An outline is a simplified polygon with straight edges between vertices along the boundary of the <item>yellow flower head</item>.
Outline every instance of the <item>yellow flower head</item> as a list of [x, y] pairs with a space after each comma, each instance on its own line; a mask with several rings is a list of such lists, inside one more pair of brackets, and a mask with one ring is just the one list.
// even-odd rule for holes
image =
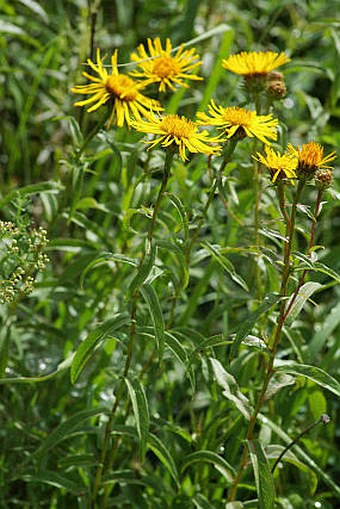
[[99, 48], [96, 55], [97, 60], [96, 64], [89, 59], [86, 61], [91, 68], [99, 77], [92, 76], [86, 72], [81, 73], [93, 83], [85, 85], [77, 85], [70, 90], [74, 93], [79, 94], [92, 95], [87, 99], [75, 102], [75, 106], [91, 105], [87, 111], [91, 112], [96, 110], [106, 103], [112, 104], [112, 111], [108, 123], [108, 128], [113, 122], [121, 127], [126, 123], [129, 127], [131, 124], [131, 117], [138, 119], [149, 114], [154, 110], [158, 112], [162, 110], [160, 103], [141, 94], [140, 89], [145, 88], [143, 84], [135, 82], [133, 79], [126, 75], [120, 74], [117, 67], [117, 57], [118, 51], [116, 50], [111, 58], [111, 64], [112, 70], [110, 75], [102, 64], [105, 57], [101, 60]]
[[135, 70], [129, 73], [132, 76], [144, 80], [144, 84], [159, 83], [159, 92], [165, 92], [167, 88], [175, 91], [175, 85], [188, 88], [184, 80], [188, 79], [193, 80], [200, 80], [204, 78], [189, 73], [200, 66], [202, 62], [200, 61], [195, 49], [185, 50], [182, 44], [174, 56], [171, 56], [172, 48], [171, 41], [167, 38], [165, 44], [165, 49], [162, 48], [162, 44], [158, 36], [152, 42], [151, 38], [147, 40], [149, 54], [146, 50], [143, 44], [138, 45], [137, 53], [131, 53], [131, 60], [137, 63], [140, 70]]
[[218, 143], [222, 139], [219, 137], [213, 137], [206, 131], [199, 131], [196, 123], [183, 116], [179, 116], [175, 114], [171, 114], [163, 117], [149, 117], [148, 120], [139, 120], [132, 123], [132, 127], [141, 132], [148, 134], [160, 135], [154, 141], [146, 142], [150, 144], [150, 149], [159, 144], [166, 148], [177, 148], [180, 156], [183, 161], [187, 160], [186, 153], [186, 149], [193, 153], [200, 153], [208, 155], [212, 155], [218, 153], [222, 147], [218, 146], [214, 146], [210, 143]]
[[304, 144], [300, 149], [299, 147], [295, 148], [291, 145], [288, 146], [288, 151], [296, 157], [298, 161], [297, 172], [300, 177], [308, 179], [312, 178], [317, 170], [321, 168], [332, 169], [331, 167], [327, 165], [330, 161], [333, 161], [336, 157], [335, 152], [330, 153], [328, 156], [323, 157], [324, 147], [319, 144], [315, 142], [311, 142]]
[[[260, 162], [268, 168], [272, 178], [273, 183], [278, 179], [293, 179], [297, 177], [295, 170], [297, 166], [297, 159], [295, 155], [291, 153], [286, 153], [282, 155], [278, 152], [267, 146], [265, 148], [265, 155], [258, 153], [253, 158]], [[291, 180], [291, 181], [293, 185], [293, 181]]]
[[245, 77], [262, 75], [266, 76], [271, 71], [290, 61], [290, 58], [282, 52], [279, 54], [275, 52], [269, 51], [267, 52], [242, 52], [238, 54], [231, 55], [222, 61], [222, 64], [224, 68], [234, 73]]
[[230, 107], [226, 108], [219, 106], [212, 100], [208, 108], [210, 118], [207, 114], [200, 112], [196, 113], [199, 120], [199, 125], [212, 125], [225, 131], [228, 139], [233, 138], [255, 137], [266, 144], [270, 144], [267, 138], [277, 140], [277, 132], [278, 120], [273, 118], [271, 114], [263, 116], [255, 114], [256, 112], [237, 107]]

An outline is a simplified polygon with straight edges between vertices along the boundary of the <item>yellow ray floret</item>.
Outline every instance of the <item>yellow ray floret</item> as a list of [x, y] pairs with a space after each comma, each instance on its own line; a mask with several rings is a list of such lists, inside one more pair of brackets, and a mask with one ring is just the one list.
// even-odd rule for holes
[[211, 145], [221, 141], [221, 137], [213, 137], [206, 131], [199, 131], [197, 124], [184, 116], [172, 115], [167, 115], [163, 117], [150, 116], [147, 120], [141, 120], [132, 122], [132, 127], [141, 132], [148, 134], [159, 135], [156, 139], [148, 142], [152, 148], [159, 144], [167, 149], [169, 147], [177, 149], [182, 160], [187, 160], [186, 149], [190, 152], [195, 153], [200, 153], [208, 155], [217, 154], [221, 148], [219, 145]]
[[226, 69], [236, 74], [244, 76], [261, 75], [265, 75], [277, 68], [290, 61], [290, 58], [284, 53], [278, 53], [269, 51], [267, 52], [241, 52], [230, 56], [222, 61], [222, 66]]
[[124, 124], [131, 125], [131, 118], [141, 119], [141, 117], [149, 115], [151, 111], [159, 111], [163, 110], [158, 101], [149, 98], [141, 94], [140, 90], [144, 88], [144, 85], [136, 82], [127, 75], [119, 74], [117, 63], [117, 57], [118, 51], [116, 50], [111, 58], [111, 71], [110, 75], [103, 65], [104, 58], [100, 58], [100, 50], [97, 48], [96, 60], [96, 64], [89, 59], [87, 61], [89, 66], [99, 77], [95, 77], [83, 71], [83, 76], [90, 80], [92, 83], [85, 85], [77, 85], [70, 90], [77, 94], [91, 95], [87, 99], [76, 102], [74, 106], [91, 106], [86, 110], [89, 112], [95, 111], [103, 105], [108, 104], [113, 108], [108, 123], [108, 128], [113, 122], [121, 128]]
[[[268, 168], [272, 178], [272, 182], [274, 182], [278, 179], [294, 179], [297, 177], [296, 172], [297, 163], [297, 159], [295, 155], [291, 153], [287, 153], [281, 154], [267, 146], [265, 148], [265, 155], [258, 153], [252, 157], [260, 162]], [[291, 180], [292, 184], [294, 182]]]
[[291, 145], [292, 144], [288, 145], [288, 151], [292, 154], [296, 156], [298, 160], [298, 167], [303, 170], [315, 172], [318, 168], [333, 168], [327, 165], [327, 164], [332, 161], [336, 158], [335, 151], [324, 157], [323, 158], [324, 148], [323, 146], [315, 142], [308, 142], [310, 143], [303, 144], [301, 148], [299, 147], [296, 148]]
[[273, 140], [277, 140], [277, 134], [278, 120], [273, 118], [271, 114], [262, 116], [256, 114], [256, 112], [237, 107], [230, 107], [226, 108], [219, 106], [212, 100], [208, 107], [209, 117], [207, 114], [200, 112], [197, 113], [200, 125], [211, 125], [215, 126], [219, 129], [224, 130], [228, 139], [234, 137], [243, 138], [246, 136], [251, 137], [255, 137], [266, 144], [270, 144], [267, 138]]
[[136, 62], [139, 69], [130, 72], [131, 76], [144, 80], [145, 85], [153, 83], [159, 84], [159, 92], [165, 92], [168, 88], [174, 92], [176, 86], [188, 88], [185, 80], [202, 80], [202, 78], [191, 72], [199, 67], [201, 63], [195, 49], [185, 50], [183, 44], [172, 57], [172, 45], [170, 39], [166, 39], [164, 50], [159, 37], [156, 37], [152, 42], [151, 38], [147, 40], [148, 52], [145, 48], [143, 44], [138, 45], [137, 53], [131, 53], [131, 61]]

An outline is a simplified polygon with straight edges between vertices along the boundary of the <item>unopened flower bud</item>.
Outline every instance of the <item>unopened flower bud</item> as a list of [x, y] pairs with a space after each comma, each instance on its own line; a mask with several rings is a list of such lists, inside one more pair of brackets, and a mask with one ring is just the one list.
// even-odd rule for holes
[[333, 175], [331, 170], [326, 168], [320, 168], [322, 169], [318, 169], [315, 173], [315, 183], [318, 188], [322, 190], [329, 188], [332, 184], [333, 179]]
[[287, 91], [284, 80], [284, 76], [282, 73], [273, 71], [267, 75], [267, 92], [272, 98], [277, 100], [281, 99], [286, 96]]

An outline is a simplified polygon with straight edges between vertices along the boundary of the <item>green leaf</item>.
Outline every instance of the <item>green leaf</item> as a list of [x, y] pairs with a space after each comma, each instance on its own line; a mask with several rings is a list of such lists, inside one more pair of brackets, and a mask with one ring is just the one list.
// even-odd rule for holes
[[128, 378], [125, 378], [125, 382], [127, 386], [132, 404], [134, 414], [136, 421], [137, 431], [139, 439], [140, 445], [140, 452], [141, 462], [143, 462], [146, 454], [148, 437], [149, 433], [149, 415], [147, 399], [143, 387], [138, 379], [129, 380]]
[[216, 379], [219, 385], [224, 389], [223, 394], [228, 400], [232, 401], [247, 420], [251, 419], [250, 418], [250, 405], [248, 400], [246, 396], [242, 394], [236, 381], [234, 377], [224, 369], [221, 363], [216, 359], [210, 357], [210, 361], [212, 365]]
[[[297, 317], [301, 311], [305, 303], [311, 296], [317, 290], [323, 286], [320, 283], [311, 281], [304, 284], [299, 290], [297, 297], [296, 297], [285, 322], [286, 325], [291, 325]], [[287, 302], [286, 308], [287, 310], [294, 296], [294, 293]]]
[[130, 284], [129, 289], [132, 293], [140, 288], [148, 276], [151, 270], [154, 265], [155, 259], [156, 247], [152, 244], [149, 250], [147, 248], [145, 256], [141, 264], [138, 268], [138, 272]]
[[87, 490], [80, 483], [80, 477], [78, 482], [72, 481], [69, 476], [63, 475], [53, 471], [45, 470], [44, 472], [40, 472], [36, 475], [32, 475], [28, 474], [23, 476], [24, 480], [29, 483], [42, 483], [50, 485], [55, 487], [59, 489], [64, 489], [69, 492], [79, 495]]
[[188, 365], [188, 356], [186, 350], [178, 339], [169, 332], [165, 331], [165, 345], [172, 351], [174, 355], [183, 366], [184, 367], [189, 378], [191, 383], [192, 387], [194, 387], [194, 380], [192, 371]]
[[250, 291], [245, 281], [237, 274], [234, 266], [225, 256], [220, 253], [216, 247], [207, 242], [202, 243], [203, 246], [219, 264], [222, 268], [228, 272], [234, 282], [240, 286], [246, 291]]
[[308, 351], [311, 358], [314, 359], [316, 355], [320, 352], [329, 338], [333, 332], [338, 326], [340, 322], [340, 303], [337, 304], [330, 312], [326, 318], [325, 318], [319, 331], [316, 332], [308, 346]]
[[231, 347], [230, 354], [230, 359], [236, 356], [238, 352], [239, 347], [242, 341], [252, 332], [253, 328], [257, 321], [260, 316], [270, 310], [281, 298], [280, 294], [272, 293], [267, 295], [264, 299], [262, 303], [255, 312], [251, 313], [248, 318], [241, 326], [237, 332], [233, 343]]
[[338, 283], [340, 283], [340, 275], [332, 269], [323, 264], [319, 262], [314, 262], [312, 266], [308, 265], [303, 266], [299, 267], [299, 271], [301, 270], [305, 270], [309, 271], [310, 270], [316, 272], [322, 273], [326, 275], [327, 275], [333, 279]]
[[50, 21], [46, 12], [40, 4], [40, 3], [33, 0], [19, 0], [23, 5], [31, 10], [34, 14], [39, 16], [47, 23]]
[[84, 281], [89, 271], [95, 268], [96, 266], [111, 262], [124, 263], [132, 266], [137, 268], [137, 260], [126, 256], [120, 253], [116, 254], [108, 252], [104, 252], [97, 255], [86, 267], [82, 273], [80, 280], [81, 287], [83, 285]]
[[339, 397], [340, 397], [340, 385], [338, 381], [330, 375], [321, 369], [317, 367], [308, 365], [290, 363], [275, 368], [275, 372], [282, 372], [298, 376], [302, 376], [307, 378], [313, 381], [317, 384], [325, 388]]
[[162, 311], [160, 303], [156, 292], [154, 288], [149, 284], [144, 284], [140, 290], [144, 299], [146, 302], [150, 312], [154, 328], [157, 347], [160, 359], [162, 358], [164, 347], [165, 338], [164, 333], [164, 323]]
[[114, 317], [106, 321], [89, 334], [86, 338], [80, 345], [75, 354], [70, 371], [71, 381], [74, 384], [90, 358], [94, 352], [107, 336], [111, 335], [114, 331], [128, 324], [130, 319], [126, 314], [119, 314]]
[[174, 461], [170, 452], [156, 435], [149, 433], [148, 446], [158, 458], [168, 471], [178, 487], [180, 486], [179, 477], [175, 462]]
[[16, 384], [37, 383], [44, 382], [51, 379], [71, 366], [74, 357], [74, 353], [58, 365], [56, 370], [46, 375], [34, 377], [14, 377], [10, 378], [10, 377], [0, 379], [0, 384]]
[[254, 473], [255, 481], [259, 502], [259, 509], [274, 509], [275, 496], [274, 485], [268, 462], [261, 444], [258, 439], [252, 441], [248, 441], [248, 446]]
[[34, 454], [40, 457], [45, 453], [55, 447], [63, 441], [69, 438], [72, 433], [79, 428], [81, 428], [84, 420], [103, 414], [108, 414], [108, 409], [104, 407], [98, 407], [93, 409], [88, 410], [80, 411], [71, 416], [70, 418], [63, 422], [49, 434], [44, 442], [39, 447]]
[[84, 142], [83, 134], [82, 133], [79, 125], [77, 121], [74, 117], [70, 116], [62, 116], [57, 118], [59, 119], [57, 120], [65, 120], [68, 122], [72, 139], [75, 148], [80, 148]]
[[295, 383], [294, 377], [289, 375], [285, 373], [279, 373], [275, 372], [269, 383], [267, 390], [265, 394], [265, 400], [267, 400], [273, 397], [279, 390]]
[[188, 238], [189, 233], [188, 218], [186, 209], [181, 200], [175, 195], [171, 193], [166, 193], [165, 196], [172, 202], [179, 214], [181, 220], [182, 226], [184, 233], [184, 239], [187, 240]]
[[225, 477], [231, 483], [235, 474], [234, 468], [223, 458], [217, 454], [211, 451], [206, 450], [202, 450], [193, 453], [187, 456], [182, 467], [181, 472], [182, 472], [190, 465], [194, 463], [201, 462], [205, 462], [212, 463]]
[[57, 193], [64, 189], [62, 185], [56, 182], [52, 181], [47, 181], [45, 182], [28, 185], [14, 190], [8, 194], [0, 200], [0, 207], [2, 207], [7, 203], [15, 199], [18, 195], [22, 196], [26, 196], [30, 195], [37, 194], [44, 192]]

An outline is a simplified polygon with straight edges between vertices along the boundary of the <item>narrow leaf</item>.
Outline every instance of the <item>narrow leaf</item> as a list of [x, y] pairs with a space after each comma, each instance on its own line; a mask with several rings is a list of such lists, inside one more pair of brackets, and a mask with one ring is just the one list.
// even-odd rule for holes
[[11, 378], [9, 377], [0, 379], [0, 385], [11, 384], [16, 384], [37, 383], [44, 382], [51, 379], [71, 366], [74, 357], [74, 353], [58, 365], [56, 370], [46, 375], [33, 377], [15, 377]]
[[137, 260], [126, 256], [120, 253], [116, 254], [108, 252], [104, 252], [97, 255], [86, 267], [82, 273], [80, 281], [81, 286], [83, 286], [84, 281], [88, 273], [96, 267], [102, 264], [112, 262], [120, 263], [124, 263], [136, 267], [137, 265]]
[[79, 495], [84, 492], [84, 486], [79, 484], [80, 479], [76, 482], [71, 480], [69, 476], [62, 475], [56, 472], [52, 471], [43, 471], [45, 472], [40, 472], [36, 475], [24, 475], [23, 478], [26, 482], [31, 483], [41, 483], [50, 485], [55, 487], [59, 489], [64, 489], [69, 492]]
[[[292, 306], [290, 310], [285, 323], [288, 325], [292, 324], [297, 317], [301, 311], [306, 301], [310, 298], [312, 294], [322, 286], [320, 283], [311, 281], [304, 284], [299, 290], [297, 297], [296, 297]], [[287, 302], [286, 308], [287, 310], [294, 296], [294, 293]]]
[[161, 306], [156, 292], [154, 288], [149, 284], [144, 284], [140, 290], [144, 299], [146, 302], [150, 312], [154, 328], [156, 341], [159, 355], [161, 360], [163, 354], [164, 348], [165, 337], [164, 336], [164, 323]]
[[288, 364], [286, 365], [282, 365], [276, 368], [276, 372], [282, 372], [287, 373], [298, 376], [303, 376], [313, 381], [317, 384], [325, 388], [339, 397], [340, 397], [340, 385], [338, 381], [330, 375], [321, 369], [317, 367], [308, 365], [300, 364]]
[[46, 182], [38, 183], [25, 186], [14, 190], [2, 198], [0, 202], [0, 207], [13, 200], [19, 195], [24, 196], [46, 192], [58, 193], [63, 189], [62, 185], [56, 182], [52, 181], [48, 181]]
[[74, 414], [70, 418], [63, 422], [48, 435], [46, 439], [35, 452], [35, 456], [36, 455], [41, 457], [45, 453], [55, 447], [63, 441], [67, 439], [74, 431], [82, 426], [84, 420], [103, 414], [108, 413], [107, 408], [103, 407], [98, 407], [93, 409], [81, 411]]
[[331, 335], [335, 329], [339, 326], [340, 320], [340, 302], [338, 305], [333, 308], [328, 315], [324, 320], [322, 326], [319, 331], [316, 332], [308, 346], [308, 351], [312, 359], [320, 352]]
[[178, 487], [180, 486], [179, 477], [175, 463], [170, 452], [156, 435], [149, 433], [148, 446], [158, 458], [168, 471]]
[[190, 465], [194, 463], [201, 462], [205, 462], [212, 463], [217, 469], [223, 473], [229, 482], [232, 482], [233, 478], [235, 474], [234, 468], [223, 458], [217, 454], [211, 451], [206, 450], [202, 450], [191, 454], [186, 457], [184, 463], [181, 470], [182, 472]]
[[268, 311], [272, 307], [281, 299], [280, 295], [275, 293], [271, 293], [266, 296], [263, 301], [256, 311], [250, 314], [248, 319], [243, 323], [237, 332], [233, 343], [230, 352], [230, 356], [231, 358], [236, 356], [238, 352], [239, 347], [242, 341], [252, 332], [253, 328], [260, 316]]
[[250, 406], [247, 397], [242, 394], [238, 386], [234, 377], [224, 369], [220, 362], [216, 359], [210, 358], [211, 363], [213, 368], [216, 379], [219, 385], [224, 389], [223, 394], [226, 398], [234, 403], [238, 409], [244, 416], [248, 421], [250, 418]]
[[274, 505], [275, 497], [274, 485], [268, 462], [261, 444], [258, 440], [248, 441], [249, 451], [254, 473], [255, 481], [259, 502], [259, 509], [273, 509]]
[[245, 291], [249, 291], [248, 287], [246, 283], [236, 272], [234, 265], [222, 254], [219, 251], [216, 247], [207, 242], [203, 244], [204, 247], [218, 263], [226, 272], [228, 272], [233, 281], [243, 288]]
[[132, 404], [133, 409], [136, 422], [137, 431], [139, 439], [140, 445], [140, 452], [141, 462], [143, 462], [146, 454], [148, 437], [149, 433], [149, 416], [147, 399], [143, 387], [138, 379], [129, 380], [128, 378], [125, 378], [125, 382], [127, 386]]
[[148, 276], [154, 264], [155, 260], [155, 253], [156, 249], [154, 245], [152, 245], [145, 255], [145, 256], [140, 266], [136, 275], [132, 281], [130, 285], [129, 289], [132, 293], [140, 288], [140, 287], [144, 282]]
[[82, 342], [77, 350], [72, 363], [70, 374], [72, 383], [75, 383], [88, 361], [94, 352], [107, 336], [111, 335], [114, 331], [129, 323], [129, 318], [123, 314], [119, 314], [114, 317], [106, 321], [89, 334], [86, 339]]

